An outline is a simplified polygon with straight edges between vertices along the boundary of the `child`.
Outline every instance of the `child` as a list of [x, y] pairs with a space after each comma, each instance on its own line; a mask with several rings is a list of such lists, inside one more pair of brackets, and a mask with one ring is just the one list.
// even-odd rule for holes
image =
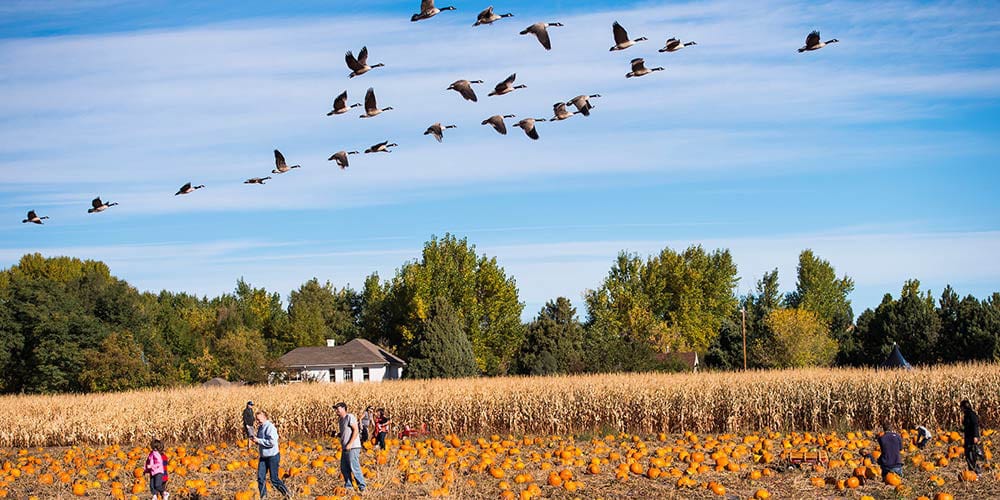
[[927, 444], [928, 444], [932, 437], [932, 433], [926, 427], [922, 426], [917, 426], [917, 435], [916, 446], [921, 449], [925, 448]]
[[151, 451], [146, 460], [144, 471], [150, 475], [150, 490], [154, 499], [167, 500], [170, 494], [166, 492], [166, 481], [167, 473], [166, 469], [167, 461], [163, 453], [164, 448], [162, 442], [158, 439], [154, 439], [151, 444]]

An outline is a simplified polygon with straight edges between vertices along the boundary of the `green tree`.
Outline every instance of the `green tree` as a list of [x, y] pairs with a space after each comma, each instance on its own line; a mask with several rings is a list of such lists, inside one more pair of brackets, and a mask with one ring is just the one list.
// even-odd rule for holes
[[919, 288], [920, 284], [918, 280], [908, 280], [903, 286], [899, 300], [887, 293], [875, 311], [867, 310], [858, 318], [857, 331], [860, 346], [859, 357], [864, 364], [877, 365], [883, 362], [890, 352], [893, 343], [898, 343], [904, 355], [912, 363], [932, 363], [938, 361], [936, 349], [941, 323], [931, 292], [921, 292]]
[[433, 304], [432, 311], [411, 359], [406, 373], [409, 378], [443, 378], [470, 377], [479, 373], [473, 351], [472, 344], [463, 329], [464, 322], [460, 312], [454, 308], [446, 298], [438, 297]]
[[680, 254], [668, 248], [644, 261], [636, 255], [621, 253], [599, 289], [588, 291], [585, 296], [589, 318], [588, 325], [606, 332], [617, 332], [625, 338], [646, 343], [657, 351], [690, 350], [705, 352], [714, 340], [724, 319], [731, 315], [737, 304], [734, 289], [738, 280], [736, 267], [727, 249], [708, 253], [700, 246], [691, 246]]
[[815, 366], [828, 366], [834, 361], [837, 350], [837, 344], [830, 336], [826, 326], [816, 313], [803, 309], [772, 309], [765, 318], [764, 322], [770, 334], [767, 339], [762, 339], [755, 344], [756, 357], [765, 368], [785, 368]]
[[[227, 332], [216, 343], [213, 350], [215, 354], [211, 359], [203, 359], [204, 363], [198, 365], [203, 375], [222, 376], [232, 381], [242, 381], [250, 383], [261, 383], [267, 381], [267, 374], [265, 368], [268, 362], [265, 342], [260, 332], [241, 328], [236, 330]], [[217, 372], [211, 372], [217, 366]]]
[[447, 233], [442, 239], [435, 237], [425, 243], [421, 259], [404, 264], [387, 286], [388, 292], [382, 302], [382, 311], [376, 315], [367, 300], [378, 293], [374, 286], [367, 282], [361, 309], [363, 318], [380, 317], [386, 322], [384, 334], [388, 340], [385, 344], [398, 346], [403, 357], [411, 354], [417, 343], [430, 312], [430, 307], [439, 297], [447, 300], [458, 312], [464, 323], [464, 330], [469, 337], [480, 372], [491, 375], [507, 373], [524, 337], [524, 330], [520, 320], [523, 304], [519, 300], [515, 281], [500, 267], [495, 258], [477, 257], [474, 246]]
[[819, 258], [809, 248], [800, 253], [797, 271], [797, 282], [795, 291], [788, 294], [785, 301], [788, 307], [805, 309], [816, 313], [820, 321], [828, 327], [832, 336], [838, 344], [838, 361], [847, 362], [857, 348], [853, 334], [854, 317], [849, 296], [854, 290], [854, 281], [848, 276], [837, 278], [835, 268], [827, 261]]
[[119, 391], [136, 389], [148, 386], [151, 378], [150, 367], [141, 347], [128, 332], [114, 332], [105, 338], [96, 349], [88, 349], [83, 353], [84, 365], [79, 375], [81, 385], [84, 390], [92, 392]]
[[960, 299], [950, 285], [945, 288], [939, 301], [938, 315], [940, 319], [941, 327], [936, 350], [942, 361], [948, 362], [969, 361], [1000, 361], [1000, 316], [995, 301], [991, 304], [989, 300], [981, 301], [970, 295]]
[[349, 288], [335, 289], [328, 280], [324, 285], [320, 285], [317, 279], [312, 278], [290, 294], [288, 312], [292, 340], [296, 346], [324, 346], [326, 339], [335, 339], [339, 344], [358, 336], [358, 315], [360, 307], [360, 296]]
[[528, 325], [526, 338], [518, 357], [519, 373], [534, 375], [543, 375], [569, 373], [579, 373], [585, 370], [583, 355], [584, 328], [576, 316], [576, 310], [567, 298], [560, 297], [553, 301], [549, 301], [541, 310], [535, 320]]

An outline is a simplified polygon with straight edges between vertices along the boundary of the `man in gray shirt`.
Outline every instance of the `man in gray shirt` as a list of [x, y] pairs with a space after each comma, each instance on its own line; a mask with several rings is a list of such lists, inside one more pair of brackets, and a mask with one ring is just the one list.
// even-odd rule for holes
[[360, 454], [362, 446], [357, 416], [348, 412], [346, 403], [339, 402], [333, 406], [339, 418], [340, 438], [342, 446], [341, 468], [346, 489], [353, 489], [352, 476], [357, 484], [360, 492], [365, 492], [366, 484], [360, 466]]

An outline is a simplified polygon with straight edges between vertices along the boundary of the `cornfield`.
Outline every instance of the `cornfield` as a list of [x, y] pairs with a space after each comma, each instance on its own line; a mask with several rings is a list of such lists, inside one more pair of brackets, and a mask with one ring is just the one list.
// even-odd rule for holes
[[302, 384], [277, 386], [151, 390], [108, 394], [0, 397], [0, 447], [26, 447], [147, 443], [151, 435], [177, 442], [200, 443], [233, 440], [241, 437], [240, 413], [248, 399], [255, 401], [256, 407], [267, 411], [283, 435], [303, 438], [330, 436], [337, 426], [332, 404], [345, 400], [354, 412], [368, 405], [388, 410], [396, 426], [425, 424], [434, 435], [528, 434], [539, 435], [619, 432], [642, 433], [796, 431], [872, 429], [885, 417], [900, 427], [928, 426], [956, 429], [960, 420], [958, 401], [968, 397], [979, 412], [983, 427], [995, 426], [1000, 420], [1000, 364], [976, 364], [917, 369], [910, 371], [878, 371], [866, 369], [811, 369], [730, 373], [672, 374], [635, 374], [385, 382], [378, 384]]

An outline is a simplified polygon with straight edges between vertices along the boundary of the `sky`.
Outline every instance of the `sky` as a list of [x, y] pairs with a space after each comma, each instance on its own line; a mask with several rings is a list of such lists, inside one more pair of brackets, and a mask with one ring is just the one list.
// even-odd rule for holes
[[[358, 289], [373, 270], [387, 278], [433, 235], [456, 234], [497, 260], [517, 281], [527, 320], [549, 299], [565, 295], [584, 313], [582, 293], [599, 286], [620, 250], [647, 255], [697, 244], [730, 250], [741, 274], [737, 294], [747, 294], [764, 273], [777, 267], [783, 290], [793, 290], [798, 252], [809, 247], [857, 283], [851, 298], [857, 315], [913, 277], [938, 296], [945, 285], [982, 298], [1000, 289], [1000, 13], [991, 2], [721, 1], [692, 2], [568, 1], [494, 3], [497, 12], [515, 14], [490, 26], [471, 27], [485, 3], [455, 0], [456, 10], [413, 24], [419, 1], [265, 1], [8, 0], [0, 4], [0, 235], [0, 268], [12, 266], [27, 252], [98, 259], [141, 291], [166, 289], [212, 296], [233, 290], [238, 278], [286, 295], [311, 277]], [[598, 94], [591, 116], [537, 124], [541, 140], [533, 141], [515, 127], [504, 137], [479, 123], [493, 114], [551, 118], [553, 103], [581, 94]], [[353, 104], [371, 87], [390, 112], [365, 120], [356, 111], [327, 118], [334, 97], [346, 89]], [[350, 80], [342, 54], [364, 47], [384, 67]], [[344, 171], [325, 159], [337, 150], [362, 150], [385, 139], [399, 144], [391, 154], [353, 155]], [[273, 148], [301, 167], [262, 186], [241, 183], [273, 169]], [[518, 31], [537, 21], [554, 22], [551, 52]], [[609, 52], [616, 19], [635, 37], [650, 39], [622, 52]], [[808, 54], [795, 51], [814, 28], [841, 42]], [[445, 88], [457, 79], [483, 79], [476, 104]], [[514, 72], [526, 87], [506, 96], [486, 97], [490, 87]], [[634, 56], [665, 71], [626, 80]], [[434, 122], [458, 125], [439, 143], [421, 133]], [[674, 54], [656, 52], [672, 36], [698, 43]], [[101, 214], [86, 213], [94, 196], [121, 203]], [[50, 217], [43, 226], [20, 223], [29, 209]], [[187, 196], [173, 196], [188, 181], [207, 187]]]

